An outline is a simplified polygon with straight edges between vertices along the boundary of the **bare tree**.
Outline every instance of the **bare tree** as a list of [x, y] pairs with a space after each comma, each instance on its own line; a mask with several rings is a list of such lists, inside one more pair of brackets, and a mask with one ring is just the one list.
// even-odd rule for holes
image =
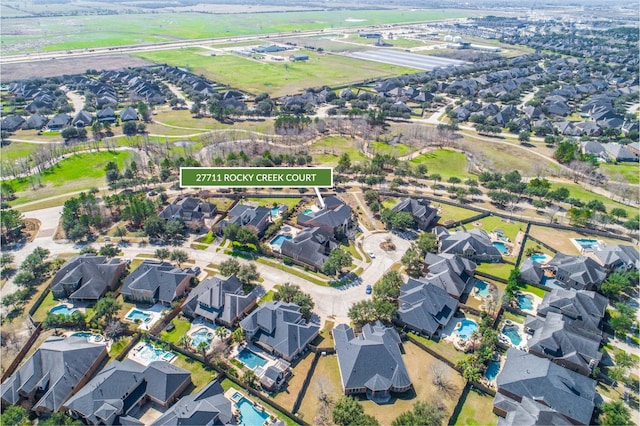
[[431, 370], [433, 378], [432, 382], [437, 388], [440, 391], [447, 395], [453, 394], [455, 390], [455, 386], [451, 380], [445, 366], [441, 361], [436, 364], [432, 365]]
[[105, 329], [105, 332], [107, 336], [111, 339], [113, 339], [117, 336], [122, 332], [124, 328], [121, 322], [117, 320], [113, 320], [108, 323]]
[[320, 376], [316, 381], [318, 404], [318, 409], [315, 417], [314, 418], [314, 424], [324, 426], [328, 426], [332, 424], [331, 419], [331, 410], [333, 402], [330, 396], [331, 392], [331, 386], [326, 377]]

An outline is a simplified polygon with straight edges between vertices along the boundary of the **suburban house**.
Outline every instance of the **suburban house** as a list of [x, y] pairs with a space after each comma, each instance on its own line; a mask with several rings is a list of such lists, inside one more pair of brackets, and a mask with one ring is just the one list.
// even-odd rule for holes
[[355, 233], [356, 224], [353, 219], [352, 214], [352, 209], [338, 198], [334, 196], [327, 196], [321, 201], [320, 210], [306, 213], [300, 213], [297, 217], [297, 224], [304, 227], [318, 227], [333, 234], [336, 239], [342, 239], [343, 236], [348, 238], [352, 237]]
[[303, 230], [290, 240], [284, 240], [280, 247], [281, 254], [296, 261], [302, 262], [316, 269], [321, 269], [328, 258], [330, 253], [338, 247], [338, 243], [333, 238], [333, 234], [321, 228], [315, 227], [310, 227]]
[[556, 312], [548, 312], [545, 318], [528, 316], [525, 322], [525, 330], [533, 336], [527, 342], [529, 353], [548, 358], [558, 364], [584, 375], [590, 375], [594, 367], [599, 364], [603, 354], [599, 350], [603, 332], [599, 330], [589, 330], [582, 327], [581, 321], [572, 319]]
[[603, 267], [590, 257], [582, 256], [566, 255], [558, 252], [555, 257], [545, 265], [545, 269], [551, 271], [557, 283], [562, 286], [579, 290], [591, 290], [599, 286], [605, 279], [607, 275]]
[[74, 118], [72, 121], [72, 125], [78, 128], [88, 127], [92, 125], [94, 119], [92, 114], [90, 112], [83, 110], [81, 110]]
[[430, 203], [428, 200], [424, 199], [419, 200], [410, 198], [405, 198], [392, 207], [392, 210], [398, 212], [406, 212], [411, 214], [419, 229], [426, 230], [434, 220], [437, 214], [437, 209], [430, 207]]
[[113, 124], [117, 121], [117, 117], [115, 113], [115, 110], [111, 107], [107, 107], [97, 112], [96, 117], [99, 122], [106, 122], [112, 124]]
[[271, 209], [261, 206], [255, 206], [247, 204], [237, 204], [227, 213], [227, 218], [218, 222], [215, 226], [216, 231], [220, 234], [223, 232], [226, 227], [232, 224], [237, 224], [252, 231], [257, 235], [261, 235], [270, 223], [271, 215]]
[[399, 306], [397, 313], [398, 321], [402, 324], [420, 334], [430, 337], [438, 336], [439, 331], [447, 325], [453, 316], [458, 306], [458, 300], [449, 295], [446, 290], [429, 282], [425, 278], [421, 280], [410, 278], [400, 287]]
[[362, 332], [356, 337], [353, 329], [346, 324], [340, 324], [333, 329], [333, 334], [344, 395], [365, 394], [367, 398], [379, 403], [388, 402], [391, 397], [391, 392], [400, 393], [409, 390], [412, 386], [411, 380], [405, 366], [400, 349], [401, 340], [396, 330], [392, 327], [386, 327], [379, 321], [374, 324], [367, 324], [362, 328]]
[[104, 344], [89, 343], [86, 338], [76, 337], [65, 338], [53, 336], [46, 339], [38, 349], [2, 385], [1, 394], [2, 405], [22, 405], [26, 404], [39, 415], [58, 411], [73, 391], [84, 385], [94, 373], [108, 353]]
[[173, 219], [180, 219], [188, 226], [193, 229], [199, 229], [205, 226], [205, 219], [213, 219], [217, 212], [217, 208], [215, 204], [204, 202], [196, 198], [190, 197], [185, 197], [165, 207], [159, 216], [167, 221]]
[[444, 289], [450, 295], [456, 299], [460, 299], [463, 294], [469, 293], [474, 281], [473, 275], [477, 265], [471, 260], [449, 253], [438, 254], [427, 253], [425, 257], [425, 263], [427, 271], [427, 275], [424, 280]]
[[89, 254], [72, 257], [56, 274], [50, 285], [51, 291], [55, 299], [68, 299], [72, 301], [96, 301], [106, 293], [115, 290], [121, 277], [126, 269], [126, 263], [119, 258], [108, 259], [103, 256], [96, 256]]
[[305, 54], [293, 54], [289, 56], [290, 61], [294, 62], [301, 61], [305, 61], [309, 60], [309, 56]]
[[602, 266], [604, 266], [607, 271], [622, 270], [640, 270], [640, 254], [634, 246], [629, 245], [611, 244], [606, 245], [599, 245], [593, 252]]
[[526, 396], [514, 407], [509, 406], [505, 418], [499, 417], [497, 426], [511, 426], [534, 425], [573, 426], [573, 424], [560, 414], [546, 405]]
[[22, 126], [22, 130], [28, 130], [32, 129], [36, 130], [40, 130], [45, 127], [48, 121], [46, 117], [36, 113], [30, 116]]
[[124, 422], [131, 421], [135, 424], [141, 424], [138, 420], [129, 416], [131, 411], [149, 401], [166, 408], [176, 401], [181, 394], [191, 383], [191, 376], [188, 371], [163, 361], [155, 361], [146, 366], [127, 359], [123, 361], [114, 360], [99, 372], [95, 377], [64, 404], [70, 416], [91, 425], [103, 425], [132, 424]]
[[629, 150], [623, 145], [618, 143], [610, 142], [602, 145], [606, 151], [607, 155], [611, 158], [612, 161], [619, 162], [638, 162], [638, 157]]
[[593, 333], [600, 333], [600, 323], [605, 314], [606, 308], [608, 304], [608, 299], [604, 296], [593, 291], [578, 290], [555, 289], [546, 293], [537, 310], [537, 317], [546, 317], [548, 313], [558, 313], [574, 321], [576, 327], [578, 323], [580, 328]]
[[177, 268], [167, 262], [159, 262], [151, 260], [146, 260], [127, 276], [124, 282], [121, 292], [125, 299], [137, 302], [154, 303], [159, 302], [166, 305], [170, 305], [175, 299], [183, 295], [190, 281], [195, 276], [191, 270]]
[[253, 341], [256, 345], [261, 347], [268, 352], [276, 355], [290, 362], [303, 352], [307, 346], [320, 332], [320, 326], [316, 324], [308, 324], [302, 317], [299, 306], [293, 303], [277, 302], [267, 302], [241, 321], [240, 326], [245, 332], [247, 340]]
[[14, 132], [21, 128], [25, 120], [22, 116], [18, 115], [12, 115], [4, 118], [0, 123], [0, 130], [8, 132]]
[[587, 425], [591, 423], [596, 393], [596, 381], [592, 379], [557, 365], [546, 359], [510, 347], [507, 351], [505, 364], [497, 377], [497, 390], [493, 404], [493, 412], [503, 418], [510, 412], [517, 410], [523, 399], [528, 398], [548, 407], [564, 417], [573, 424]]
[[523, 260], [519, 268], [520, 274], [520, 278], [524, 281], [528, 283], [541, 284], [543, 281], [545, 276], [543, 267], [542, 267], [541, 263], [534, 261], [528, 258]]
[[183, 314], [191, 318], [202, 318], [212, 322], [221, 324], [227, 326], [232, 326], [245, 314], [255, 306], [257, 298], [257, 294], [253, 291], [246, 296], [242, 289], [242, 284], [234, 274], [228, 277], [217, 276], [212, 278], [208, 278], [202, 282], [193, 290], [190, 293], [182, 308]]
[[215, 379], [197, 393], [193, 395], [187, 395], [182, 398], [151, 424], [153, 426], [178, 426], [195, 425], [208, 426], [237, 424], [232, 410], [231, 401], [224, 397], [224, 391], [220, 383]]
[[120, 120], [123, 122], [134, 121], [138, 121], [139, 119], [138, 113], [135, 109], [131, 107], [127, 107], [127, 108], [120, 112]]
[[68, 126], [71, 121], [71, 117], [64, 113], [58, 113], [50, 119], [47, 125], [48, 129], [53, 131], [57, 130], [61, 130]]
[[469, 231], [459, 231], [451, 234], [445, 227], [434, 228], [438, 242], [439, 253], [449, 253], [458, 255], [476, 262], [500, 262], [502, 258], [500, 251], [493, 245], [487, 233], [481, 229], [473, 229]]

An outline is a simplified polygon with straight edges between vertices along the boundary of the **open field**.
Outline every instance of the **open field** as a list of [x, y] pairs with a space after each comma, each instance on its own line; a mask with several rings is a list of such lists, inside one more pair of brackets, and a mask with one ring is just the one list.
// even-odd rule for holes
[[604, 243], [621, 244], [631, 244], [628, 242], [611, 238], [596, 236], [587, 232], [580, 232], [561, 230], [537, 226], [532, 226], [530, 230], [530, 235], [543, 242], [560, 252], [565, 254], [578, 255], [581, 253], [570, 240], [572, 238], [592, 238], [606, 242]]
[[606, 163], [604, 164], [600, 164], [599, 167], [603, 172], [613, 180], [617, 180], [616, 175], [620, 174], [631, 184], [636, 184], [640, 183], [640, 165], [637, 163], [624, 163], [612, 164]]
[[7, 145], [3, 145], [0, 149], [0, 157], [5, 161], [10, 161], [12, 162], [18, 159], [18, 158], [27, 157], [38, 150], [38, 149], [43, 147], [43, 145], [30, 143], [16, 142], [12, 142]]
[[440, 212], [440, 218], [439, 222], [442, 223], [448, 220], [452, 220], [457, 221], [472, 217], [479, 213], [475, 211], [466, 209], [460, 207], [442, 203], [438, 205]]
[[[438, 10], [332, 10], [330, 14], [324, 11], [301, 12], [217, 14], [201, 13], [164, 13], [126, 14], [28, 18], [4, 22], [2, 27], [3, 49], [6, 53], [26, 52], [40, 50], [48, 51], [117, 46], [136, 44], [216, 37], [224, 37], [285, 32], [300, 30], [322, 30], [335, 27], [354, 27], [390, 23], [429, 21], [470, 16], [468, 11]], [[24, 34], [26, 29], [38, 28], [38, 32]]]
[[323, 163], [325, 165], [337, 165], [340, 156], [344, 153], [348, 153], [352, 162], [357, 162], [366, 161], [367, 157], [362, 154], [360, 149], [361, 141], [349, 137], [333, 136], [324, 137], [313, 143], [309, 148], [315, 162]]
[[428, 153], [420, 155], [409, 161], [412, 165], [425, 164], [427, 167], [427, 173], [432, 174], [436, 173], [441, 175], [444, 181], [451, 176], [455, 176], [463, 179], [473, 177], [467, 170], [467, 160], [463, 153], [451, 150], [439, 149]]
[[564, 187], [568, 189], [570, 193], [569, 197], [573, 198], [577, 198], [581, 200], [585, 203], [592, 200], [598, 200], [603, 202], [608, 212], [609, 212], [614, 208], [622, 208], [627, 211], [628, 217], [632, 217], [638, 214], [637, 209], [615, 201], [608, 197], [592, 192], [578, 184], [570, 182], [561, 182], [563, 183], [552, 182], [550, 189], [551, 191], [560, 187]]
[[302, 50], [297, 52], [309, 54], [309, 61], [292, 63], [287, 61], [283, 62], [260, 61], [232, 54], [219, 55], [211, 57], [208, 50], [196, 48], [181, 49], [149, 52], [138, 54], [141, 58], [158, 63], [184, 67], [197, 75], [201, 74], [210, 79], [253, 94], [268, 93], [274, 96], [280, 96], [302, 92], [305, 88], [345, 84], [372, 78], [417, 72], [415, 69], [383, 64], [336, 55], [318, 53]]
[[[111, 161], [117, 162], [121, 168], [130, 157], [131, 153], [123, 151], [100, 151], [102, 152], [87, 153], [72, 155], [56, 164], [53, 168], [49, 169], [43, 173], [40, 182], [35, 181], [35, 177], [15, 179], [8, 181], [14, 188], [17, 198], [11, 202], [13, 205], [68, 193], [102, 186], [105, 182], [104, 178], [105, 174], [104, 168], [107, 163]], [[35, 190], [32, 189], [32, 179], [34, 183]]]

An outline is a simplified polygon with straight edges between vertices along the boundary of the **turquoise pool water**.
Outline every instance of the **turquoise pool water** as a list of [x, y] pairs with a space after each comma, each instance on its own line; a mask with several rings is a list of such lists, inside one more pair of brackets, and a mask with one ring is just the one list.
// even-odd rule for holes
[[56, 315], [70, 316], [78, 310], [74, 308], [69, 308], [68, 306], [64, 305], [59, 305], [50, 309], [49, 313]]
[[522, 341], [522, 338], [519, 333], [518, 327], [513, 325], [505, 325], [502, 329], [502, 334], [503, 334], [508, 337], [511, 342], [514, 346], [519, 346]]
[[497, 248], [501, 254], [505, 255], [509, 253], [509, 250], [504, 242], [499, 241], [495, 241], [491, 244], [493, 244], [493, 246]]
[[486, 370], [484, 374], [486, 378], [490, 380], [494, 380], [497, 376], [500, 370], [500, 363], [496, 361], [492, 361], [490, 362], [489, 362]]
[[271, 216], [277, 216], [279, 213], [279, 207], [275, 207], [271, 208]]
[[264, 411], [257, 410], [252, 402], [247, 399], [243, 397], [236, 403], [240, 412], [239, 424], [249, 426], [260, 426], [269, 418], [269, 414]]
[[302, 213], [302, 214], [307, 215], [313, 212], [313, 210], [309, 209], [305, 210]]
[[127, 314], [126, 318], [133, 321], [138, 320], [142, 321], [143, 322], [147, 322], [151, 319], [151, 315], [133, 308], [133, 310]]
[[201, 328], [191, 335], [191, 345], [196, 348], [203, 342], [209, 345], [214, 337], [212, 332], [205, 328]]
[[598, 240], [592, 239], [580, 238], [576, 238], [575, 241], [583, 248], [591, 248], [596, 247], [600, 244], [598, 244]]
[[475, 287], [477, 290], [476, 294], [481, 297], [490, 296], [491, 294], [488, 283], [485, 282], [480, 280], [476, 280]]
[[285, 240], [291, 240], [292, 238], [291, 236], [285, 235], [279, 234], [281, 235], [277, 235], [274, 239], [271, 240], [270, 244], [273, 245], [280, 247]]
[[520, 309], [527, 310], [531, 310], [533, 309], [532, 298], [526, 295], [520, 295], [518, 296], [517, 297], [517, 303]]
[[547, 259], [547, 256], [543, 254], [538, 253], [534, 253], [530, 258], [533, 262], [541, 263], [545, 263]]
[[264, 358], [245, 348], [240, 351], [237, 357], [238, 361], [239, 360], [251, 369], [253, 369], [259, 366], [262, 367], [268, 362]]
[[74, 333], [70, 336], [79, 337], [88, 338], [94, 335], [92, 334], [94, 333], [86, 332], [77, 332], [75, 333]]
[[464, 340], [468, 340], [471, 336], [474, 331], [478, 329], [478, 326], [476, 322], [472, 320], [465, 319], [461, 321], [460, 326], [455, 328], [454, 331], [458, 336]]
[[144, 361], [148, 363], [155, 361], [165, 361], [170, 362], [175, 356], [175, 354], [171, 352], [165, 351], [161, 349], [155, 348], [146, 342], [143, 347], [138, 351], [138, 356]]

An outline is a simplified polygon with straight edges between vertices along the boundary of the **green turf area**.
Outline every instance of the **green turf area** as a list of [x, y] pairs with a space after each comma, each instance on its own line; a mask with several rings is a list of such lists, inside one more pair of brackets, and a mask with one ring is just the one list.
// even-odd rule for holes
[[632, 217], [637, 214], [637, 209], [615, 201], [603, 195], [592, 192], [578, 184], [572, 183], [562, 183], [552, 182], [550, 190], [556, 189], [560, 187], [564, 187], [568, 189], [570, 193], [569, 198], [576, 198], [586, 203], [592, 200], [598, 200], [603, 202], [608, 212], [615, 208], [622, 208], [627, 211], [628, 217]]
[[499, 417], [493, 413], [493, 397], [492, 397], [475, 389], [468, 392], [464, 401], [460, 413], [452, 420], [451, 424], [467, 426], [481, 426], [495, 425]]
[[273, 301], [273, 299], [275, 292], [274, 290], [271, 290], [266, 293], [260, 298], [259, 305], [261, 305], [265, 303]]
[[172, 343], [175, 345], [179, 345], [180, 338], [185, 335], [190, 328], [191, 324], [188, 320], [181, 318], [174, 318], [171, 322], [175, 328], [170, 331], [162, 331], [160, 336], [162, 340]]
[[505, 310], [503, 313], [502, 318], [504, 320], [510, 320], [517, 323], [522, 324], [524, 324], [525, 320], [525, 316], [517, 315]]
[[621, 174], [629, 183], [634, 184], [638, 184], [640, 181], [640, 165], [637, 163], [619, 163], [617, 164], [600, 164], [599, 168], [603, 171], [613, 180], [617, 180], [615, 178], [617, 174]]
[[176, 354], [176, 358], [173, 362], [173, 365], [185, 369], [191, 373], [191, 379], [194, 386], [193, 393], [197, 392], [212, 381], [217, 376], [216, 371], [206, 366], [200, 362], [187, 357], [181, 354], [173, 352]]
[[509, 276], [514, 267], [513, 265], [505, 263], [481, 263], [477, 265], [476, 270], [483, 273], [488, 274], [492, 276], [502, 278], [506, 280]]
[[[503, 235], [509, 238], [511, 242], [514, 242], [519, 231], [524, 231], [526, 227], [525, 223], [508, 220], [495, 216], [488, 216], [477, 221], [482, 224], [481, 228], [488, 233], [492, 232], [496, 229], [500, 229], [503, 231]], [[472, 223], [468, 228], [473, 225]]]
[[166, 13], [126, 14], [48, 17], [42, 16], [3, 23], [3, 34], [12, 34], [20, 28], [37, 27], [39, 36], [30, 38], [31, 43], [24, 43], [25, 35], [13, 38], [3, 36], [3, 50], [12, 51], [61, 50], [102, 47], [154, 42], [163, 42], [197, 38], [220, 37], [287, 32], [299, 30], [322, 30], [337, 27], [348, 27], [405, 22], [428, 21], [469, 16], [476, 12], [436, 9], [423, 10], [333, 10], [329, 13], [322, 11], [299, 12], [219, 14], [205, 13]]
[[121, 336], [114, 341], [109, 351], [109, 355], [112, 359], [113, 358], [117, 357], [125, 348], [130, 342], [132, 338], [131, 336]]
[[540, 297], [543, 298], [547, 292], [544, 290], [537, 287], [532, 286], [528, 284], [519, 287], [520, 290], [524, 292], [528, 292]]
[[442, 223], [448, 220], [458, 221], [472, 217], [478, 214], [478, 212], [460, 207], [442, 203], [439, 205], [440, 213], [440, 218], [439, 222]]
[[417, 341], [423, 344], [437, 353], [443, 357], [450, 360], [455, 363], [459, 362], [467, 357], [463, 352], [456, 350], [452, 343], [442, 340], [442, 339], [437, 342], [422, 336], [419, 336], [411, 332], [407, 334]]
[[10, 144], [2, 146], [0, 149], [0, 157], [4, 161], [10, 161], [12, 162], [22, 157], [26, 157], [35, 152], [39, 149], [43, 147], [42, 145], [33, 143], [15, 142], [11, 142]]
[[328, 286], [327, 282], [318, 278], [320, 275], [311, 271], [303, 271], [294, 266], [287, 266], [277, 262], [263, 258], [256, 258], [255, 261], [280, 270], [311, 282], [317, 285], [324, 286]]
[[467, 161], [464, 154], [456, 151], [442, 149], [438, 149], [428, 153], [420, 155], [409, 161], [413, 165], [423, 164], [427, 166], [427, 174], [440, 174], [444, 180], [452, 176], [464, 179], [473, 177], [467, 170]]
[[369, 151], [373, 154], [390, 155], [394, 157], [402, 157], [414, 151], [414, 148], [403, 144], [390, 145], [386, 143], [382, 142], [374, 142], [369, 145]]
[[52, 291], [48, 293], [48, 294], [41, 303], [38, 308], [33, 315], [34, 322], [35, 321], [43, 322], [46, 317], [50, 309], [61, 302], [57, 300], [54, 300]]
[[264, 206], [269, 208], [273, 207], [274, 202], [279, 206], [286, 205], [290, 210], [300, 202], [300, 198], [267, 198], [259, 197], [253, 198], [254, 197], [249, 197], [244, 200], [251, 202], [254, 202], [261, 206]]
[[300, 92], [305, 88], [345, 84], [372, 78], [418, 72], [414, 69], [352, 58], [344, 56], [300, 50], [296, 52], [309, 55], [309, 60], [304, 62], [277, 62], [251, 59], [234, 54], [223, 54], [212, 57], [209, 50], [197, 48], [157, 51], [137, 54], [142, 58], [153, 62], [185, 67], [195, 74], [203, 75], [212, 80], [255, 94], [266, 92], [275, 96], [280, 96]]
[[[13, 187], [16, 192], [17, 198], [10, 204], [19, 204], [64, 194], [71, 192], [84, 190], [105, 185], [105, 173], [104, 168], [107, 163], [111, 161], [117, 162], [120, 168], [130, 159], [132, 153], [124, 151], [103, 151], [99, 152], [87, 153], [73, 155], [60, 161], [54, 166], [43, 173], [39, 182], [36, 176], [16, 179], [8, 181]], [[36, 188], [34, 191], [32, 185]]]
[[313, 143], [310, 147], [310, 151], [315, 161], [318, 162], [332, 164], [337, 164], [341, 155], [346, 152], [350, 157], [351, 162], [360, 162], [368, 160], [368, 158], [362, 154], [359, 147], [360, 141], [352, 138], [339, 136], [327, 136], [329, 137], [324, 137]]

